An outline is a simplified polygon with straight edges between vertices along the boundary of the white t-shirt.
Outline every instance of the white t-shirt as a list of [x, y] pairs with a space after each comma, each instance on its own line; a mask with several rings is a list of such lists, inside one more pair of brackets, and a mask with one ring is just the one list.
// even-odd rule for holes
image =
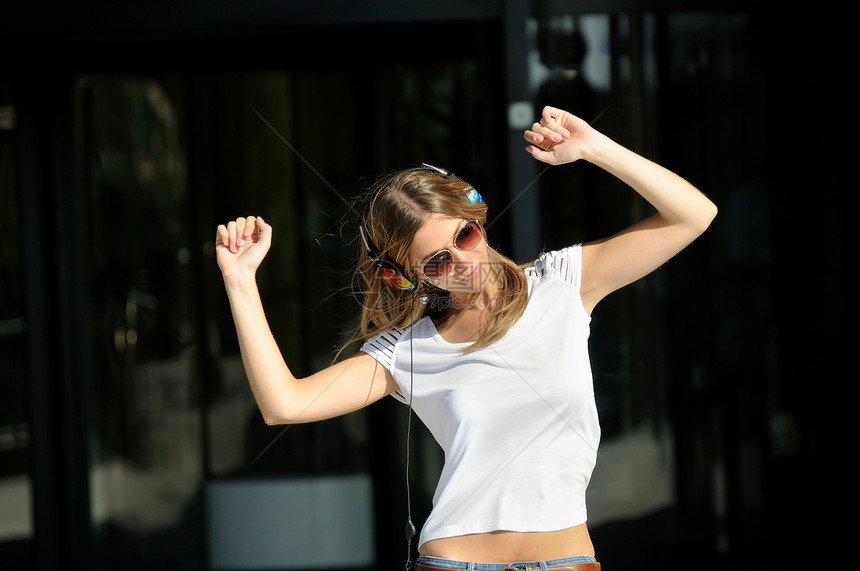
[[579, 245], [542, 255], [526, 272], [530, 300], [522, 316], [502, 339], [469, 353], [461, 353], [468, 344], [445, 342], [428, 316], [414, 323], [411, 356], [409, 329], [391, 329], [367, 341], [362, 348], [390, 370], [400, 389], [394, 396], [407, 403], [411, 395], [414, 410], [444, 450], [445, 462], [434, 497], [432, 511], [422, 528], [418, 545], [439, 538], [499, 530], [522, 531], [556, 531], [586, 522], [585, 492], [595, 463], [600, 433], [587, 346], [590, 321], [579, 294], [581, 250]]

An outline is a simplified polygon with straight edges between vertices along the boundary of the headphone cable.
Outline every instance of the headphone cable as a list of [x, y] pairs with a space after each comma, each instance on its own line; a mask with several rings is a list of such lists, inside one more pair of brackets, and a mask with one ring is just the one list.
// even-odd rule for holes
[[405, 536], [407, 544], [407, 558], [404, 570], [408, 571], [412, 568], [411, 559], [411, 544], [416, 532], [411, 516], [411, 496], [409, 480], [412, 409], [413, 390], [414, 382], [413, 351], [414, 315], [417, 287], [412, 290], [412, 305], [410, 309], [410, 386], [409, 404], [407, 415], [406, 446], [405, 466], [407, 505], [407, 520], [405, 528]]

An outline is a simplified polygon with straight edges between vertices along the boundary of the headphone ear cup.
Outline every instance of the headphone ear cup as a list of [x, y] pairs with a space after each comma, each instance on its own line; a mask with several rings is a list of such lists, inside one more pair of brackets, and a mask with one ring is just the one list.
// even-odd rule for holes
[[415, 284], [405, 277], [405, 273], [396, 263], [386, 260], [379, 264], [380, 275], [384, 283], [390, 287], [400, 290], [409, 291], [415, 289]]

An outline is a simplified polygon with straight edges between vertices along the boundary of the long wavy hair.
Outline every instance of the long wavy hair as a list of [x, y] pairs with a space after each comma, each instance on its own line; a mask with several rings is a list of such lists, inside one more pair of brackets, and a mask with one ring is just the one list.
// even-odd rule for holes
[[[378, 180], [360, 199], [356, 211], [365, 213], [361, 224], [382, 256], [392, 260], [410, 274], [405, 277], [415, 280], [408, 253], [415, 234], [431, 215], [437, 214], [477, 221], [483, 230], [487, 219], [487, 205], [483, 202], [472, 203], [466, 196], [467, 183], [454, 175], [444, 175], [430, 169], [419, 167], [387, 175]], [[393, 289], [382, 281], [378, 267], [359, 238], [359, 251], [353, 286], [362, 303], [357, 331], [345, 346], [357, 341], [364, 341], [391, 327], [404, 328], [424, 316], [443, 316], [450, 305], [450, 293], [425, 282], [420, 283], [415, 292]], [[527, 282], [523, 272], [524, 266], [519, 265], [487, 245], [491, 274], [497, 285], [497, 296], [488, 307], [490, 312], [477, 340], [466, 348], [467, 352], [489, 344], [505, 335], [522, 314], [528, 301]], [[475, 293], [473, 301], [481, 294]]]

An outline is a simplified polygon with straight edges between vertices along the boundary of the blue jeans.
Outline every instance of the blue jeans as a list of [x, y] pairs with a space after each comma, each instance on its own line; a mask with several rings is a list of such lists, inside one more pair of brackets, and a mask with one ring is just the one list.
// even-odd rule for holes
[[507, 567], [514, 567], [518, 569], [538, 569], [546, 571], [548, 565], [557, 565], [569, 563], [592, 562], [597, 560], [591, 556], [576, 556], [544, 561], [523, 562], [509, 563], [480, 563], [457, 561], [421, 555], [416, 562], [428, 565], [448, 569], [452, 569], [472, 571], [497, 571]]

